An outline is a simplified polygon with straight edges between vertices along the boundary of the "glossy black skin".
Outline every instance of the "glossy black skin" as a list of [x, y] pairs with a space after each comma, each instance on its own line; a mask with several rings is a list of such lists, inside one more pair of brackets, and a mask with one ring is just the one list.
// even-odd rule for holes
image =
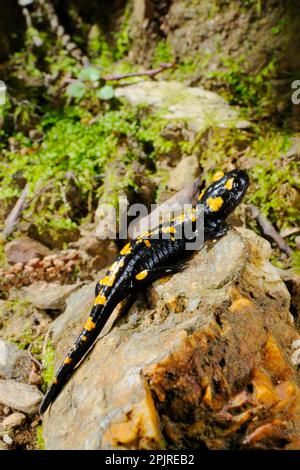
[[[116, 259], [114, 265], [108, 271], [102, 282], [109, 278], [109, 285], [103, 285], [100, 280], [96, 286], [96, 300], [90, 314], [89, 319], [57, 373], [55, 378], [45, 396], [39, 411], [43, 414], [49, 406], [55, 399], [72, 374], [76, 366], [81, 360], [94, 343], [116, 306], [127, 297], [145, 288], [148, 284], [165, 275], [178, 272], [185, 267], [184, 261], [192, 252], [186, 250], [186, 243], [191, 241], [184, 238], [176, 238], [176, 234], [184, 227], [191, 226], [195, 229], [195, 220], [199, 215], [200, 203], [204, 208], [204, 240], [221, 238], [227, 231], [225, 220], [241, 201], [248, 187], [248, 176], [243, 170], [233, 170], [211, 184], [199, 199], [199, 203], [183, 218], [175, 219], [169, 223], [162, 225], [127, 245]], [[175, 233], [161, 234], [169, 226]], [[145, 270], [148, 274], [143, 278], [135, 278], [141, 273], [145, 275]], [[217, 197], [217, 202], [222, 203], [221, 208], [214, 205]], [[170, 238], [161, 239], [162, 236]], [[103, 304], [98, 304], [100, 299]]]

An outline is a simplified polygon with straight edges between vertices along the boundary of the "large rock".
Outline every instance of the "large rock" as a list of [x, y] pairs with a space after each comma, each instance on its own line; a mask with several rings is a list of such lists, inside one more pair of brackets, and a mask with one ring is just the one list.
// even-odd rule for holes
[[20, 383], [14, 380], [0, 380], [0, 403], [11, 408], [15, 410], [21, 411], [27, 414], [32, 414], [37, 413], [39, 406], [43, 396], [36, 386]]
[[9, 343], [0, 339], [0, 379], [14, 379], [26, 382], [28, 379], [30, 374], [32, 362], [27, 352], [19, 349], [15, 344]]
[[[147, 304], [143, 295], [139, 297], [128, 313], [99, 341], [85, 359], [45, 416], [44, 423], [44, 435], [47, 449], [160, 449], [170, 446], [178, 448], [191, 448], [206, 447], [212, 449], [252, 448], [295, 449], [300, 448], [300, 402], [299, 373], [291, 361], [292, 345], [299, 337], [289, 310], [290, 296], [276, 269], [268, 260], [271, 252], [269, 243], [246, 229], [234, 229], [217, 242], [207, 245], [193, 257], [185, 271], [159, 281], [147, 290]], [[74, 322], [69, 314], [68, 326], [55, 332], [56, 367], [71, 345], [87, 314], [88, 306], [86, 302]], [[90, 307], [94, 287], [90, 285]]]
[[21, 237], [10, 242], [5, 245], [5, 253], [9, 264], [26, 263], [35, 258], [42, 258], [50, 253], [49, 249], [40, 243], [28, 237]]
[[115, 96], [126, 98], [132, 105], [148, 105], [158, 112], [160, 119], [164, 119], [168, 122], [184, 121], [190, 129], [198, 133], [206, 130], [209, 126], [220, 127], [236, 127], [241, 128], [248, 127], [250, 123], [240, 119], [237, 111], [230, 107], [226, 101], [217, 94], [199, 87], [188, 87], [179, 82], [173, 81], [143, 81], [115, 89]]

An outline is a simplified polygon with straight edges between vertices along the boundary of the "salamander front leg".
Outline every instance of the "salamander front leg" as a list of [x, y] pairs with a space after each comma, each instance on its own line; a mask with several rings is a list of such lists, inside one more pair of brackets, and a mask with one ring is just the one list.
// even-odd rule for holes
[[225, 224], [223, 220], [218, 220], [214, 221], [210, 221], [205, 227], [205, 239], [215, 239], [220, 238], [226, 234], [228, 230], [228, 228], [226, 224]]
[[151, 272], [159, 274], [162, 276], [164, 275], [175, 274], [183, 271], [187, 266], [187, 262], [185, 261], [180, 261], [173, 265], [167, 266], [159, 266], [152, 268]]

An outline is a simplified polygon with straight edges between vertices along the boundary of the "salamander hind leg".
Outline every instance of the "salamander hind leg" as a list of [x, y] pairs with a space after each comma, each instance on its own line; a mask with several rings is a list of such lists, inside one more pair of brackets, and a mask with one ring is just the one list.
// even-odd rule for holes
[[160, 278], [171, 274], [175, 274], [180, 272], [184, 270], [187, 265], [186, 261], [180, 261], [173, 265], [165, 266], [156, 266], [149, 269], [145, 269], [139, 272], [135, 276], [135, 280], [142, 284], [142, 282], [147, 283], [152, 282]]

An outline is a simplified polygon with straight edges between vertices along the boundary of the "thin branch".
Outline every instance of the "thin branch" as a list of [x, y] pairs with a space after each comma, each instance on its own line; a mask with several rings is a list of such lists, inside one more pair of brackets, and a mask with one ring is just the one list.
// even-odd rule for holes
[[19, 220], [22, 211], [24, 210], [25, 206], [25, 202], [28, 192], [28, 184], [26, 184], [19, 198], [11, 211], [7, 217], [5, 221], [4, 226], [3, 233], [6, 238], [13, 232]]
[[293, 253], [291, 248], [287, 244], [277, 231], [270, 221], [263, 215], [255, 205], [249, 204], [248, 203], [247, 208], [252, 218], [256, 220], [258, 224], [261, 228], [264, 236], [268, 239], [275, 242], [280, 250], [290, 257]]
[[38, 366], [41, 371], [43, 367], [41, 363], [42, 362], [40, 362], [35, 358], [31, 352], [31, 349], [33, 345], [33, 342], [32, 342], [27, 350], [27, 352], [31, 360]]
[[26, 210], [36, 198], [40, 196], [40, 195], [53, 187], [53, 184], [54, 180], [51, 180], [50, 182], [35, 193], [33, 195], [31, 199], [24, 204], [24, 206], [23, 210]]
[[154, 69], [147, 70], [139, 72], [135, 72], [122, 74], [108, 75], [101, 78], [106, 81], [116, 81], [121, 80], [125, 78], [135, 77], [146, 76], [153, 78], [158, 74], [159, 74], [167, 70], [175, 67], [175, 63], [161, 63], [159, 67]]
[[46, 353], [48, 343], [50, 335], [52, 331], [52, 324], [51, 324], [46, 333], [43, 344], [42, 351], [42, 356], [44, 357]]
[[26, 202], [26, 198], [28, 193], [29, 188], [27, 183], [15, 205], [7, 217], [4, 224], [3, 234], [6, 239], [15, 229], [21, 217], [21, 213], [29, 207], [33, 200], [40, 196], [41, 194], [49, 189], [53, 186], [53, 181], [52, 181], [46, 185], [39, 190], [33, 195], [31, 199]]

